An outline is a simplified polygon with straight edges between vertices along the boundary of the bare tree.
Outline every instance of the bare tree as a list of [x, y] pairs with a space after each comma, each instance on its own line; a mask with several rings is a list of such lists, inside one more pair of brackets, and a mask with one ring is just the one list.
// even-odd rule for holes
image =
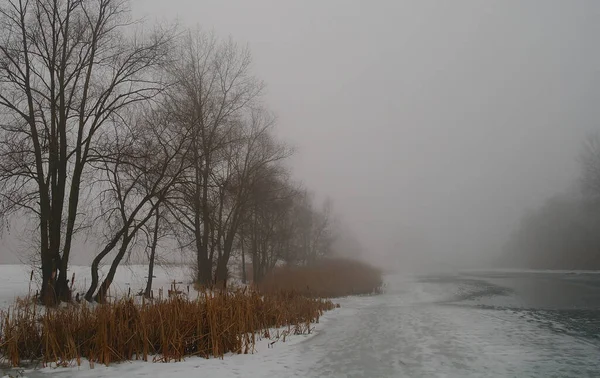
[[235, 239], [244, 216], [250, 209], [250, 201], [254, 185], [259, 183], [264, 179], [264, 175], [270, 173], [269, 167], [274, 166], [284, 159], [290, 156], [292, 151], [287, 146], [274, 140], [271, 131], [274, 125], [274, 117], [261, 108], [251, 110], [246, 121], [241, 122], [244, 127], [238, 144], [231, 144], [225, 150], [224, 168], [216, 172], [215, 179], [219, 194], [218, 213], [216, 227], [218, 236], [217, 240], [219, 252], [216, 265], [215, 281], [224, 281], [227, 277], [227, 267], [233, 250]]
[[241, 242], [248, 246], [247, 250], [251, 258], [253, 281], [258, 282], [280, 261], [287, 261], [292, 260], [296, 250], [294, 246], [295, 240], [296, 220], [293, 210], [295, 201], [301, 192], [289, 179], [289, 174], [283, 167], [276, 165], [271, 165], [263, 168], [263, 172], [253, 184], [249, 209], [245, 214], [240, 236]]
[[[97, 186], [103, 189], [99, 195], [103, 210], [100, 219], [110, 235], [105, 246], [94, 258], [91, 268], [92, 281], [85, 297], [89, 301], [103, 302], [119, 265], [140, 231], [157, 213], [161, 205], [165, 202], [182, 179], [183, 175], [190, 161], [186, 156], [189, 137], [187, 133], [180, 133], [180, 129], [172, 127], [170, 115], [161, 111], [153, 112], [145, 110], [145, 115], [138, 116], [130, 127], [128, 123], [117, 124], [116, 131], [105, 139], [106, 144], [99, 152], [94, 167], [105, 174], [95, 182]], [[98, 283], [98, 268], [103, 259], [118, 246], [119, 246], [108, 273], [94, 297]]]
[[150, 201], [151, 206], [156, 208], [153, 214], [153, 221], [145, 224], [140, 230], [143, 236], [140, 240], [139, 247], [141, 247], [148, 262], [148, 274], [145, 288], [140, 294], [148, 298], [152, 298], [152, 289], [155, 267], [165, 262], [164, 257], [159, 252], [166, 249], [166, 245], [173, 247], [173, 243], [177, 238], [177, 222], [167, 210], [166, 205], [167, 197], [164, 201], [155, 206], [154, 200]]
[[131, 32], [126, 0], [4, 0], [0, 6], [0, 146], [0, 171], [1, 213], [6, 216], [16, 212], [33, 214], [38, 218], [42, 280], [41, 299], [47, 303], [69, 299], [67, 271], [73, 237], [76, 232], [82, 178], [89, 164], [90, 154], [96, 143], [98, 132], [128, 109], [133, 104], [153, 98], [164, 86], [149, 73], [165, 59], [169, 33], [158, 33], [146, 38]]
[[315, 262], [319, 259], [328, 256], [331, 252], [334, 239], [334, 229], [333, 206], [331, 200], [327, 199], [324, 202], [321, 210], [316, 209], [314, 204], [313, 195], [304, 189], [296, 198], [293, 210], [295, 222], [294, 246], [295, 250], [292, 254], [292, 262], [303, 264], [310, 264]]
[[209, 33], [190, 33], [182, 41], [178, 55], [180, 59], [171, 66], [170, 73], [175, 83], [170, 92], [174, 109], [177, 109], [178, 117], [181, 127], [190, 130], [190, 157], [193, 167], [187, 171], [187, 183], [179, 188], [180, 195], [177, 201], [172, 202], [169, 208], [191, 241], [182, 244], [189, 245], [194, 249], [197, 259], [197, 279], [200, 284], [210, 285], [212, 281], [212, 260], [211, 241], [215, 236], [211, 226], [215, 213], [215, 198], [217, 194], [212, 176], [218, 161], [220, 151], [232, 142], [232, 131], [238, 127], [238, 120], [240, 116], [262, 92], [263, 84], [250, 74], [251, 57], [248, 49], [240, 47], [231, 40], [221, 41]]
[[332, 246], [335, 239], [335, 221], [333, 211], [333, 204], [332, 199], [328, 198], [323, 201], [321, 210], [311, 211], [312, 220], [311, 237], [311, 245], [308, 252], [307, 261], [309, 263], [314, 262], [320, 258], [326, 257], [330, 255], [332, 251]]

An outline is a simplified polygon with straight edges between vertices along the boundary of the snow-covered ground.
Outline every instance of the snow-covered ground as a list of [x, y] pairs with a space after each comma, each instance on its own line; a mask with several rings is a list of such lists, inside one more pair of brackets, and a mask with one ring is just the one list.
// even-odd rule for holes
[[[0, 309], [5, 308], [13, 303], [16, 297], [22, 297], [28, 294], [32, 268], [26, 265], [0, 265]], [[145, 288], [147, 277], [147, 267], [140, 265], [123, 265], [118, 268], [110, 290], [112, 296], [123, 295], [131, 291], [131, 295], [135, 295]], [[179, 288], [186, 291], [191, 276], [189, 267], [172, 265], [174, 266], [157, 266], [154, 270], [153, 288], [156, 296], [159, 289], [163, 289], [165, 297], [173, 282], [177, 283]], [[74, 293], [85, 293], [90, 282], [90, 266], [70, 266], [69, 280], [75, 272], [75, 277], [73, 289]], [[108, 265], [100, 268], [99, 277], [101, 283], [109, 269]], [[31, 286], [33, 295], [37, 287], [36, 282], [32, 282]], [[194, 290], [190, 286], [190, 293]]]
[[[321, 318], [319, 324], [314, 324], [311, 333], [306, 335], [286, 335], [284, 342], [283, 334], [290, 331], [284, 328], [271, 331], [271, 339], [261, 339], [257, 341], [254, 354], [242, 355], [229, 354], [222, 359], [215, 358], [207, 359], [192, 357], [183, 362], [173, 363], [155, 363], [136, 361], [105, 366], [96, 364], [92, 369], [86, 361], [81, 367], [33, 369], [29, 368], [0, 370], [0, 376], [9, 377], [48, 377], [52, 376], [63, 377], [118, 377], [123, 376], [170, 377], [209, 376], [217, 378], [224, 377], [262, 377], [266, 376], [281, 377], [292, 371], [295, 349], [294, 347], [319, 334], [335, 313], [343, 313], [343, 309], [336, 309]], [[26, 296], [30, 289], [31, 268], [25, 265], [0, 265], [0, 310], [6, 310], [17, 298]], [[115, 296], [128, 293], [130, 288], [133, 295], [146, 287], [147, 267], [136, 265], [118, 267], [111, 291]], [[166, 296], [173, 282], [185, 293], [191, 277], [189, 268], [179, 266], [155, 267], [153, 285], [156, 296], [161, 288]], [[75, 274], [74, 292], [85, 292], [90, 276], [89, 267], [72, 266], [70, 272]], [[101, 270], [100, 279], [107, 273], [108, 267]], [[190, 296], [194, 296], [194, 291], [190, 284]], [[31, 286], [34, 293], [36, 285], [34, 281]], [[278, 333], [281, 337], [277, 338]]]
[[[585, 280], [558, 275], [529, 277], [528, 273], [513, 273], [500, 277], [497, 273], [489, 279], [471, 272], [465, 275], [428, 277], [424, 278], [396, 275], [387, 277], [387, 291], [384, 295], [340, 299], [341, 308], [325, 314], [312, 335], [292, 337], [285, 342], [278, 342], [271, 348], [266, 340], [260, 342], [254, 355], [234, 355], [219, 359], [188, 358], [185, 362], [164, 364], [158, 363], [130, 362], [109, 366], [31, 370], [23, 372], [27, 377], [111, 377], [120, 376], [175, 377], [203, 376], [216, 377], [519, 377], [600, 377], [600, 292], [600, 280], [597, 276]], [[574, 297], [574, 292], [584, 297], [584, 301], [555, 301], [554, 296]], [[532, 292], [542, 295], [553, 293], [541, 302], [532, 302]], [[16, 290], [28, 283], [19, 284], [18, 279], [10, 284]], [[165, 274], [166, 285], [172, 279]]]

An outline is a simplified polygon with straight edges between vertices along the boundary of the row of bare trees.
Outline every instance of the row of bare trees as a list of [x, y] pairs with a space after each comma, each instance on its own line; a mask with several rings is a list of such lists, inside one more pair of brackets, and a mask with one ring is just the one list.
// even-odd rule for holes
[[[194, 252], [197, 282], [204, 285], [226, 280], [233, 255], [251, 259], [254, 279], [260, 279], [280, 261], [307, 264], [330, 252], [334, 234], [331, 204], [318, 209], [308, 192], [293, 181], [283, 163], [292, 151], [274, 137], [275, 119], [262, 102], [264, 84], [251, 73], [251, 52], [229, 39], [219, 39], [214, 34], [163, 28], [141, 32], [129, 17], [127, 0], [7, 0], [0, 4], [0, 203], [1, 216], [35, 216], [41, 283], [41, 300], [49, 304], [70, 300], [68, 269], [74, 239], [91, 227], [102, 235], [102, 244], [91, 264], [91, 281], [85, 299], [103, 301], [119, 266], [135, 246], [143, 245], [148, 250], [149, 272], [148, 293], [160, 238], [176, 239], [181, 249]], [[101, 283], [97, 269], [108, 263], [111, 269]]]
[[527, 212], [505, 246], [504, 265], [540, 269], [600, 269], [600, 133], [589, 134], [584, 144], [580, 156], [580, 174], [579, 181], [573, 190], [555, 195], [547, 200], [540, 206]]

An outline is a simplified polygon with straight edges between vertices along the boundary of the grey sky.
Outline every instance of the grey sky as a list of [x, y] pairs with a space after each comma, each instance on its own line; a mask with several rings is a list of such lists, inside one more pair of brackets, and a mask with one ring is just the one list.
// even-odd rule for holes
[[278, 116], [280, 135], [299, 148], [293, 162], [295, 175], [320, 194], [332, 196], [337, 210], [373, 253], [384, 254], [394, 251], [410, 254], [408, 245], [425, 245], [439, 256], [467, 256], [497, 249], [524, 211], [553, 194], [566, 189], [578, 173], [576, 157], [586, 131], [600, 127], [600, 47], [600, 1], [451, 1], [245, 0], [133, 0], [134, 15], [169, 20], [178, 17], [184, 25], [201, 27], [250, 45], [254, 58], [256, 74], [268, 83], [266, 102]]
[[186, 25], [198, 25], [250, 45], [255, 59], [255, 72], [268, 83], [267, 101], [279, 117], [281, 134], [299, 147], [294, 162], [296, 175], [320, 193], [332, 196], [338, 210], [374, 253], [387, 253], [392, 246], [418, 239], [436, 252], [470, 254], [497, 248], [526, 208], [534, 206], [549, 196], [568, 187], [577, 174], [576, 155], [586, 132], [599, 126], [600, 82], [600, 51], [597, 38], [600, 34], [600, 2], [592, 1], [271, 1], [247, 1], [137, 0], [133, 7], [137, 15], [177, 17]]

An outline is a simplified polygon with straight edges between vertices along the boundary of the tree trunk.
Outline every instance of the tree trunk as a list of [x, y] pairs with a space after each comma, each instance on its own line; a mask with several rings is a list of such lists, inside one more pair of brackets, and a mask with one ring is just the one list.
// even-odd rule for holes
[[48, 222], [49, 214], [49, 200], [46, 195], [47, 193], [45, 184], [41, 184], [40, 197], [40, 245], [42, 280], [42, 284], [40, 292], [40, 302], [47, 306], [52, 306], [56, 304], [56, 293], [55, 289], [56, 273], [56, 257], [49, 248]]
[[67, 219], [67, 225], [61, 261], [61, 265], [57, 283], [59, 290], [59, 300], [64, 301], [70, 301], [71, 297], [71, 293], [67, 283], [68, 267], [75, 224], [77, 214], [82, 167], [82, 163], [77, 159], [76, 161], [69, 196]]
[[114, 258], [108, 273], [106, 277], [100, 286], [98, 292], [94, 298], [95, 302], [100, 303], [105, 303], [107, 294], [116, 273], [116, 271], [121, 261], [125, 255], [128, 247], [135, 233], [132, 234], [124, 238], [121, 246], [118, 252], [116, 257]]
[[204, 170], [202, 166], [202, 160], [198, 152], [199, 145], [197, 132], [192, 135], [192, 141], [193, 155], [195, 167], [194, 206], [194, 232], [197, 262], [196, 280], [198, 284], [206, 287], [210, 286], [212, 279], [212, 268], [208, 258], [209, 217], [208, 210], [208, 190], [207, 186], [208, 174], [204, 174]]
[[233, 247], [234, 242], [237, 229], [237, 219], [233, 219], [231, 225], [231, 226], [225, 239], [223, 247], [223, 252], [217, 262], [216, 279], [217, 282], [223, 282], [227, 280], [227, 275], [228, 271], [227, 268]]
[[207, 250], [204, 247], [202, 242], [204, 238], [201, 235], [200, 228], [200, 224], [196, 227], [196, 236], [197, 266], [197, 275], [196, 279], [198, 284], [209, 287], [212, 281], [211, 276], [212, 270], [209, 262]]
[[[117, 268], [125, 254], [129, 245], [141, 227], [143, 227], [152, 216], [159, 204], [155, 205], [144, 218], [140, 220], [132, 227], [137, 213], [145, 201], [144, 201], [137, 206], [137, 208], [126, 221], [124, 226], [116, 234], [113, 238], [97, 256], [93, 260], [91, 269], [92, 277], [92, 281], [88, 290], [85, 296], [86, 300], [91, 302], [93, 300], [103, 302], [107, 292], [112, 282]], [[98, 284], [98, 270], [99, 264], [103, 258], [111, 252], [122, 237], [122, 245], [111, 265], [109, 273], [103, 282], [98, 293], [93, 299], [94, 293]]]
[[150, 298], [151, 296], [153, 276], [155, 257], [156, 250], [157, 248], [159, 227], [160, 223], [160, 215], [159, 210], [157, 207], [155, 217], [155, 223], [154, 227], [153, 238], [151, 246], [149, 266], [148, 269], [148, 278], [146, 288], [144, 294], [145, 298]]
[[247, 283], [246, 265], [245, 261], [244, 244], [244, 242], [243, 231], [240, 236], [240, 241], [241, 239], [240, 245], [241, 249], [242, 269], [242, 283], [245, 284]]
[[85, 299], [89, 302], [93, 302], [93, 297], [97, 287], [99, 281], [98, 272], [99, 265], [102, 259], [112, 251], [119, 241], [123, 235], [124, 231], [117, 234], [94, 259], [91, 265], [91, 282], [87, 292], [86, 291]]
[[[68, 257], [61, 256], [61, 242], [62, 232], [61, 227], [63, 219], [63, 215], [67, 168], [66, 155], [65, 146], [60, 146], [60, 154], [57, 150], [57, 160], [54, 167], [55, 172], [52, 172], [52, 201], [50, 221], [49, 223], [50, 229], [50, 245], [51, 253], [55, 256], [55, 260], [59, 274], [56, 280], [56, 296], [58, 301], [70, 301], [70, 293], [69, 286], [67, 281]], [[63, 132], [59, 130], [59, 135]]]
[[55, 279], [56, 271], [53, 262], [53, 258], [47, 253], [42, 252], [41, 266], [42, 274], [42, 285], [40, 293], [40, 301], [43, 305], [48, 306], [52, 306], [56, 304], [55, 285]]
[[202, 265], [199, 270], [198, 283], [201, 285], [210, 286], [212, 283], [212, 262], [209, 258], [209, 248], [210, 226], [210, 211], [208, 197], [208, 183], [210, 171], [209, 170], [209, 162], [207, 158], [202, 175], [202, 199], [201, 204], [202, 224], [203, 228], [202, 233], [202, 239], [200, 245], [198, 262]]
[[257, 232], [257, 223], [256, 216], [254, 213], [253, 218], [253, 227], [251, 239], [251, 250], [253, 270], [253, 282], [256, 283], [260, 282], [262, 278], [260, 267], [260, 259], [258, 247]]
[[215, 282], [218, 283], [226, 282], [228, 273], [227, 266], [227, 260], [229, 259], [224, 257], [226, 256], [220, 256], [222, 257], [217, 260], [217, 265], [215, 273]]

